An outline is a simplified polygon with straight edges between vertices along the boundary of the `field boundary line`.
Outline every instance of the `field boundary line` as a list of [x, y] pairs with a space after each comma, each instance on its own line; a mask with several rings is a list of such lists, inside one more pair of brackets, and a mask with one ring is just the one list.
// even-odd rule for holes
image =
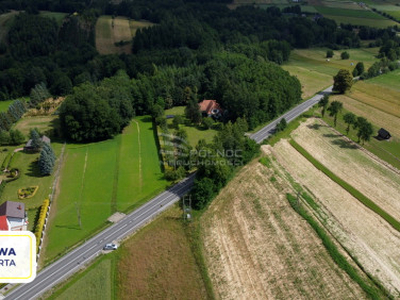
[[111, 212], [113, 213], [117, 212], [117, 200], [118, 190], [119, 172], [119, 168], [120, 158], [122, 143], [122, 137], [117, 141], [118, 147], [116, 153], [116, 165], [114, 173], [113, 184], [113, 188], [111, 200]]
[[142, 191], [142, 161], [141, 152], [141, 148], [140, 133], [141, 135], [139, 123], [135, 120], [132, 120], [136, 123], [138, 134], [138, 152], [139, 156], [138, 160], [139, 174], [140, 194]]
[[319, 170], [344, 189], [368, 208], [380, 216], [392, 226], [396, 230], [400, 232], [400, 222], [398, 221], [392, 216], [359, 191], [339, 177], [317, 160], [296, 142], [292, 138], [289, 142], [292, 147], [296, 150], [312, 164]]

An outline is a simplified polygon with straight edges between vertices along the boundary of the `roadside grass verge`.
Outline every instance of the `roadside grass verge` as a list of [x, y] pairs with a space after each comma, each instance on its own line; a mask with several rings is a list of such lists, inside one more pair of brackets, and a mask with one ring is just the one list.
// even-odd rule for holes
[[110, 253], [95, 261], [93, 264], [83, 271], [73, 276], [72, 279], [61, 285], [61, 287], [52, 294], [49, 293], [45, 294], [46, 298], [50, 300], [55, 299], [59, 300], [80, 299], [116, 299], [114, 295], [112, 286], [114, 283], [113, 279], [115, 271], [115, 262], [118, 257], [118, 253]]
[[359, 275], [357, 271], [346, 259], [339, 251], [335, 244], [325, 231], [318, 223], [301, 205], [299, 207], [297, 204], [297, 198], [291, 194], [287, 192], [287, 199], [291, 206], [299, 215], [305, 219], [314, 230], [320, 238], [324, 246], [327, 250], [330, 255], [337, 265], [349, 275], [349, 277], [357, 283], [371, 299], [378, 299], [385, 298], [386, 294], [382, 289], [380, 285], [377, 287], [368, 283]]
[[294, 140], [290, 140], [290, 144], [301, 154], [318, 169], [343, 188], [367, 207], [382, 217], [386, 221], [395, 229], [400, 232], [400, 222], [394, 218], [388, 213], [382, 209], [367, 197], [352, 186], [340, 178], [318, 161], [296, 142]]

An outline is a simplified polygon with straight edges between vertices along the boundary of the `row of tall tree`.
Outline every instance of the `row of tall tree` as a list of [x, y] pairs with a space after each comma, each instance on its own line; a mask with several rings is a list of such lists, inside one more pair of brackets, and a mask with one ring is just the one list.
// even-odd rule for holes
[[[363, 144], [367, 141], [369, 141], [373, 133], [373, 126], [366, 118], [357, 116], [353, 112], [348, 112], [343, 115], [343, 121], [347, 124], [346, 133], [348, 135], [352, 126], [355, 131], [357, 129], [358, 142]], [[337, 118], [339, 114], [343, 108], [343, 103], [339, 101], [332, 101], [329, 105], [329, 96], [325, 95], [319, 102], [319, 107], [321, 107], [321, 114], [323, 118], [327, 110], [330, 116], [334, 118], [334, 126], [336, 127], [337, 122]]]

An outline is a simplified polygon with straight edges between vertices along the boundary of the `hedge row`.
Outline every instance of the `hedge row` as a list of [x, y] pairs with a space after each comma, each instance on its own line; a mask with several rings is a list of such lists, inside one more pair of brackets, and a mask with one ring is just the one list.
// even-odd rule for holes
[[37, 224], [35, 230], [35, 234], [37, 242], [37, 254], [39, 250], [40, 241], [41, 239], [44, 226], [47, 215], [47, 212], [49, 207], [49, 203], [50, 203], [48, 199], [45, 199], [41, 207], [39, 216]]
[[377, 205], [371, 200], [355, 188], [340, 178], [318, 161], [296, 142], [293, 140], [291, 140], [290, 143], [294, 148], [308, 160], [318, 169], [343, 188], [367, 207], [379, 215], [391, 225], [392, 227], [400, 232], [400, 222], [398, 221], [388, 213]]
[[297, 197], [296, 197], [289, 193], [287, 193], [287, 199], [294, 210], [302, 217], [307, 221], [317, 234], [321, 240], [324, 246], [327, 250], [329, 254], [337, 265], [348, 274], [350, 278], [356, 282], [371, 299], [378, 299], [382, 298], [383, 291], [379, 290], [376, 286], [368, 284], [358, 273], [357, 271], [347, 260], [339, 251], [337, 247], [330, 237], [326, 233], [325, 231], [312, 216], [308, 214], [306, 210], [300, 205], [299, 207], [297, 204]]

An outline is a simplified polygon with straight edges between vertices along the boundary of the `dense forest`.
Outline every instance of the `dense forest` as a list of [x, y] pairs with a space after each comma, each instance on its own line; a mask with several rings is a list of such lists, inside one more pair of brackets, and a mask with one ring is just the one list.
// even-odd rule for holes
[[[217, 99], [228, 112], [225, 122], [241, 117], [247, 120], [249, 129], [271, 119], [300, 101], [300, 83], [277, 66], [288, 60], [292, 47], [305, 48], [313, 46], [327, 46], [334, 49], [360, 46], [360, 39], [375, 39], [375, 46], [382, 46], [380, 54], [391, 60], [399, 56], [399, 43], [394, 28], [383, 29], [359, 28], [343, 24], [339, 27], [332, 19], [303, 17], [300, 6], [293, 6], [282, 11], [276, 7], [262, 9], [247, 5], [230, 11], [226, 6], [227, 1], [137, 0], [114, 4], [104, 0], [83, 1], [35, 0], [0, 0], [0, 9], [3, 13], [10, 9], [25, 10], [14, 18], [7, 37], [0, 45], [0, 101], [36, 94], [39, 88], [43, 95], [69, 95], [61, 111], [64, 128], [68, 137], [77, 141], [98, 140], [112, 136], [122, 129], [128, 116], [151, 113], [155, 104], [164, 108], [185, 104], [185, 87], [195, 91], [199, 98]], [[158, 25], [139, 30], [133, 40], [132, 45], [133, 55], [99, 55], [95, 48], [94, 31], [97, 18], [102, 14], [117, 15], [152, 21]], [[104, 121], [108, 129], [94, 130], [95, 134], [87, 132], [92, 124], [87, 124], [76, 112], [82, 107], [90, 111], [98, 101], [104, 109]], [[47, 10], [70, 13], [59, 26], [54, 19], [39, 16], [38, 10]], [[114, 91], [108, 82], [122, 79], [122, 91]], [[118, 118], [113, 127], [105, 121], [109, 116]], [[120, 109], [120, 105], [130, 107], [125, 116]], [[129, 99], [122, 104], [117, 101], [123, 96]], [[91, 96], [89, 100], [84, 100], [83, 93]], [[110, 95], [110, 99], [104, 100], [104, 94]]]

